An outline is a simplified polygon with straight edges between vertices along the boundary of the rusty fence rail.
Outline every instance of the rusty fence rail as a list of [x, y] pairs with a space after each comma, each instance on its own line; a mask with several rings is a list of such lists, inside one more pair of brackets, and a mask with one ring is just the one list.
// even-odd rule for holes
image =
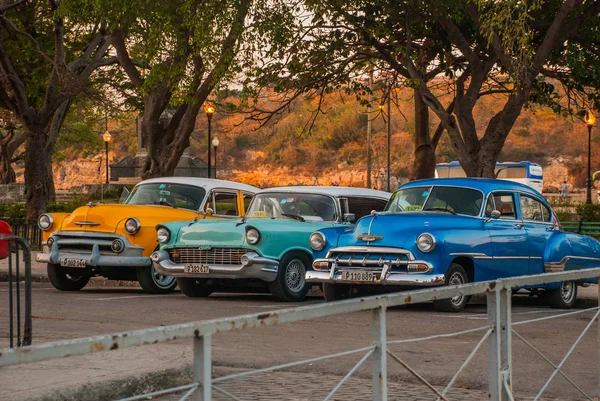
[[[120, 401], [133, 401], [175, 392], [184, 392], [181, 401], [193, 396], [195, 400], [211, 401], [213, 392], [218, 392], [233, 400], [241, 399], [218, 386], [223, 382], [241, 377], [353, 354], [358, 354], [361, 358], [331, 390], [324, 400], [329, 400], [363, 363], [370, 359], [372, 368], [372, 399], [378, 401], [387, 400], [388, 356], [411, 373], [431, 391], [434, 400], [447, 400], [446, 395], [460, 375], [486, 341], [488, 350], [488, 385], [489, 399], [493, 401], [505, 401], [514, 400], [512, 389], [512, 335], [525, 342], [554, 367], [554, 371], [535, 399], [539, 399], [551, 381], [559, 374], [566, 379], [581, 393], [591, 400], [597, 398], [588, 395], [569, 377], [561, 369], [575, 347], [593, 324], [597, 320], [600, 333], [600, 308], [593, 308], [514, 323], [511, 320], [511, 290], [516, 287], [525, 287], [557, 282], [600, 277], [600, 268], [508, 278], [500, 280], [418, 290], [286, 309], [269, 312], [180, 324], [42, 344], [26, 347], [2, 350], [0, 356], [0, 367], [48, 360], [52, 359], [165, 342], [185, 338], [193, 338], [193, 382], [185, 385], [126, 398]], [[370, 310], [371, 332], [370, 342], [361, 348], [265, 368], [250, 370], [216, 378], [212, 378], [212, 336], [217, 333], [295, 322], [335, 315]], [[386, 309], [390, 307], [453, 297], [459, 295], [487, 294], [487, 321], [484, 326], [458, 332], [433, 335], [427, 337], [388, 341], [386, 326]], [[432, 385], [389, 348], [395, 344], [430, 340], [436, 338], [457, 336], [475, 332], [483, 333], [481, 338], [442, 392]], [[555, 365], [515, 330], [519, 325], [591, 311], [596, 310], [595, 315], [559, 364]]]
[[8, 285], [8, 304], [9, 308], [8, 317], [8, 328], [9, 348], [31, 345], [32, 341], [31, 277], [31, 253], [26, 239], [10, 234], [1, 234], [0, 241], [8, 241], [8, 275], [7, 279]]

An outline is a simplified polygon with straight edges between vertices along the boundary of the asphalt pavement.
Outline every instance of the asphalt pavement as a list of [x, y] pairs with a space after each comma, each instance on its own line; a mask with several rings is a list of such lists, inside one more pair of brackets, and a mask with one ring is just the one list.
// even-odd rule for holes
[[[278, 303], [266, 294], [216, 294], [207, 299], [190, 299], [177, 292], [167, 295], [145, 295], [136, 283], [111, 281], [95, 278], [83, 291], [72, 293], [58, 292], [48, 283], [44, 265], [33, 262], [33, 339], [36, 344], [47, 342], [258, 312], [324, 302], [315, 295], [303, 304]], [[168, 343], [52, 360], [44, 362], [0, 368], [0, 400], [87, 400], [114, 399], [190, 382], [189, 366], [192, 356], [190, 340], [177, 340]], [[365, 346], [370, 343], [370, 329], [367, 311], [304, 322], [220, 334], [213, 339], [213, 378], [248, 369], [261, 368]], [[251, 376], [220, 383], [219, 388], [243, 400], [302, 400], [323, 399], [358, 361], [360, 354]], [[459, 314], [440, 314], [428, 304], [389, 309], [387, 315], [389, 340], [415, 338], [433, 334], [448, 333], [486, 325], [485, 305], [480, 297]], [[445, 386], [481, 337], [481, 333], [470, 333], [463, 336], [392, 346], [393, 351], [440, 389]], [[559, 363], [592, 316], [592, 311], [578, 315], [518, 326], [517, 331], [537, 347], [555, 364]], [[532, 399], [553, 371], [552, 367], [521, 341], [513, 337], [514, 386], [516, 399]], [[564, 370], [585, 392], [596, 395], [597, 333], [595, 324], [565, 364]], [[487, 400], [487, 347], [485, 344], [467, 368], [459, 377], [448, 400]], [[399, 365], [389, 359], [389, 400], [434, 400], [436, 396]], [[371, 365], [367, 360], [331, 399], [346, 400], [365, 400], [371, 397]], [[537, 297], [517, 296], [513, 298], [513, 321], [552, 316], [562, 312], [548, 308]], [[545, 392], [542, 399], [571, 400], [587, 399], [559, 375]], [[6, 283], [0, 283], [0, 349], [7, 345], [6, 319], [8, 308]], [[597, 306], [597, 286], [579, 289], [578, 307]], [[0, 263], [0, 278], [7, 275], [6, 261]], [[155, 398], [165, 401], [179, 399], [172, 395]], [[223, 393], [215, 392], [215, 400], [226, 399]]]

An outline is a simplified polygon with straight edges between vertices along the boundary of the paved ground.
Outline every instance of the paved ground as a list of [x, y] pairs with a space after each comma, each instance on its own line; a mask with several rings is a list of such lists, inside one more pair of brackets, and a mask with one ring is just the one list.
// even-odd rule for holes
[[[79, 293], [61, 293], [45, 283], [34, 283], [33, 289], [34, 342], [37, 343], [257, 312], [300, 305], [276, 303], [267, 294], [216, 294], [207, 299], [190, 299], [179, 293], [161, 296], [143, 294], [138, 286], [112, 287], [101, 281], [96, 281]], [[191, 340], [178, 340], [167, 344], [147, 346], [0, 369], [0, 400], [20, 400], [43, 397], [47, 400], [105, 399], [108, 390], [119, 396], [132, 389], [150, 390], [173, 384], [190, 382], [186, 367], [191, 361]], [[297, 323], [219, 334], [213, 340], [214, 377], [218, 377], [234, 370], [261, 368], [366, 346], [370, 341], [369, 315], [366, 311]], [[266, 399], [293, 400], [322, 399], [361, 357], [354, 355], [277, 372], [258, 375], [224, 383], [223, 388], [244, 400]], [[387, 314], [388, 340], [415, 338], [433, 334], [448, 333], [486, 325], [485, 305], [478, 301], [459, 314], [440, 314], [429, 304], [390, 309]], [[391, 346], [392, 350], [438, 387], [445, 386], [481, 337], [480, 332], [455, 337]], [[519, 326], [516, 330], [536, 346], [557, 365], [586, 325], [593, 313], [586, 313]], [[519, 399], [531, 399], [551, 374], [552, 368], [518, 339], [513, 336], [514, 388]], [[597, 333], [595, 324], [565, 364], [565, 372], [588, 393], [596, 395]], [[485, 344], [461, 376], [451, 394], [451, 400], [486, 400], [487, 372], [487, 348]], [[391, 400], [434, 400], [433, 396], [400, 366], [393, 361], [388, 361]], [[346, 400], [368, 399], [370, 392], [370, 364], [368, 360], [333, 399]], [[537, 298], [518, 296], [514, 298], [514, 322], [562, 313], [546, 307]], [[575, 400], [586, 399], [559, 376], [544, 393], [545, 399]], [[0, 348], [6, 346], [7, 330], [5, 321], [8, 308], [6, 283], [0, 283]], [[580, 292], [581, 303], [593, 304], [598, 289], [594, 285]], [[307, 304], [323, 302], [319, 297], [311, 297]], [[34, 266], [43, 277], [44, 266]]]

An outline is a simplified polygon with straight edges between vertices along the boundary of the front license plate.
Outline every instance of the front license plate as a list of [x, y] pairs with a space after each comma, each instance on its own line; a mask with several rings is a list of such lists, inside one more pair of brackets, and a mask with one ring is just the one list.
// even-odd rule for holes
[[187, 273], [209, 273], [209, 266], [204, 264], [185, 264], [184, 267], [184, 272]]
[[60, 265], [64, 267], [68, 267], [85, 268], [86, 266], [87, 260], [85, 259], [78, 259], [64, 258], [66, 259], [61, 259], [60, 264]]
[[375, 275], [373, 272], [357, 271], [342, 271], [342, 280], [349, 281], [366, 281], [366, 282], [375, 280]]

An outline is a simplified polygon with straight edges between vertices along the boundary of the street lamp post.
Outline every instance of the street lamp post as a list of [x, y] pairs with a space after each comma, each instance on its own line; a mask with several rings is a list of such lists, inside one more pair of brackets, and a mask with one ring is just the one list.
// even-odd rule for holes
[[208, 135], [207, 148], [208, 152], [207, 167], [207, 173], [208, 178], [211, 178], [211, 148], [210, 150], [211, 142], [211, 123], [212, 115], [213, 115], [215, 111], [215, 107], [214, 106], [209, 104], [205, 104], [204, 109], [205, 112], [208, 120]]
[[215, 178], [216, 180], [217, 176], [217, 149], [219, 145], [219, 140], [216, 136], [212, 141], [212, 144], [214, 148], [214, 156], [215, 156], [214, 166], [215, 174], [214, 172]]
[[592, 202], [591, 191], [592, 187], [591, 172], [591, 134], [592, 128], [595, 122], [595, 116], [590, 112], [586, 110], [585, 116], [585, 120], [588, 130], [588, 155], [587, 178], [587, 189], [586, 204], [591, 204]]
[[391, 147], [391, 86], [390, 88], [390, 93], [388, 93], [387, 106], [388, 121], [387, 122], [387, 192], [390, 192], [390, 185], [391, 163], [391, 151], [390, 153]]
[[103, 139], [105, 143], [106, 161], [106, 184], [109, 184], [109, 144], [111, 140], [111, 135], [107, 129], [103, 135]]

